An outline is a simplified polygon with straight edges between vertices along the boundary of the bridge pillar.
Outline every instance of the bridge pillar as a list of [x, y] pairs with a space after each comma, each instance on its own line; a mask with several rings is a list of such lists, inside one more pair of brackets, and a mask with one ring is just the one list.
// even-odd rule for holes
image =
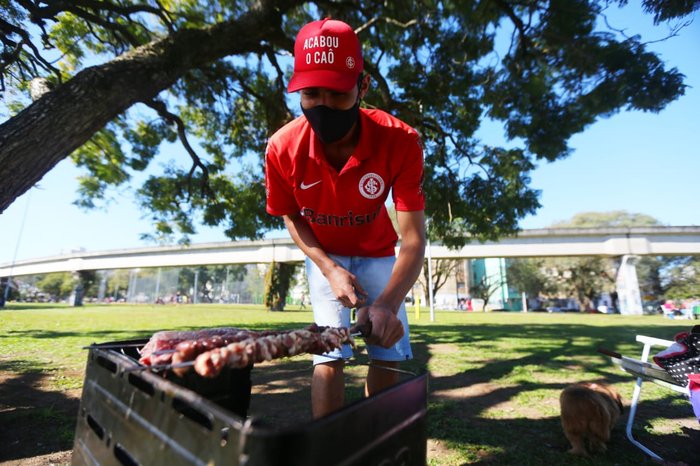
[[618, 306], [621, 314], [634, 315], [639, 315], [643, 314], [642, 302], [636, 270], [636, 263], [639, 257], [630, 255], [624, 255], [621, 260], [617, 273], [616, 282], [616, 290], [618, 294]]
[[98, 302], [103, 302], [105, 298], [107, 286], [107, 277], [106, 273], [102, 272], [100, 279], [100, 282], [97, 296]]
[[83, 278], [79, 272], [74, 271], [72, 274], [75, 281], [75, 284], [71, 293], [68, 300], [68, 305], [75, 307], [79, 307], [83, 305], [84, 287]]

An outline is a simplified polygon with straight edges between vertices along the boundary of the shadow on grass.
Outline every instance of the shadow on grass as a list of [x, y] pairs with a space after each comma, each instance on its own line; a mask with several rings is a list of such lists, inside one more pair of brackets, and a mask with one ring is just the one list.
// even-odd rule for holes
[[[415, 360], [406, 362], [402, 367], [417, 373], [424, 371], [439, 353], [454, 347], [479, 360], [480, 351], [484, 356], [474, 368], [454, 373], [446, 371], [434, 374], [429, 381], [429, 437], [449, 446], [450, 451], [458, 451], [471, 464], [507, 464], [530, 465], [566, 464], [581, 465], [627, 465], [652, 464], [625, 439], [623, 421], [616, 427], [607, 453], [592, 460], [573, 458], [565, 453], [569, 447], [561, 429], [558, 416], [552, 414], [554, 405], [558, 413], [558, 393], [567, 384], [585, 377], [631, 388], [635, 380], [613, 366], [609, 358], [596, 352], [601, 347], [636, 357], [642, 349], [635, 341], [635, 334], [644, 334], [670, 339], [678, 331], [687, 330], [687, 324], [657, 326], [652, 324], [629, 326], [623, 324], [602, 326], [560, 323], [521, 325], [505, 322], [481, 324], [415, 325], [411, 328]], [[9, 407], [0, 411], [0, 460], [33, 456], [70, 448], [70, 439], [48, 445], [48, 440], [72, 435], [79, 402], [57, 393], [35, 389], [47, 375], [27, 361], [0, 362], [0, 371], [15, 373], [0, 385], [0, 403]], [[311, 363], [308, 359], [292, 358], [278, 363], [260, 364], [252, 372], [253, 392], [249, 414], [278, 425], [303, 423], [310, 419], [310, 393]], [[658, 399], [641, 401], [635, 434], [651, 448], [672, 459], [698, 465], [700, 442], [699, 429], [679, 427], [669, 433], [647, 434], [651, 421], [658, 417], [675, 421], [688, 420], [692, 413], [689, 402], [678, 402], [678, 395], [671, 394]], [[82, 337], [103, 343], [123, 339], [126, 331], [76, 332], [39, 331], [14, 332], [13, 337], [51, 338]], [[512, 416], [496, 418], [489, 411], [511, 402], [517, 397], [536, 391], [549, 391], [554, 399], [541, 400], [543, 407], [535, 399], [525, 412], [514, 412]], [[523, 376], [502, 382], [523, 367], [536, 367], [549, 374], [562, 374], [558, 378], [530, 380]], [[361, 389], [365, 368], [351, 366], [348, 371], [350, 382], [346, 393], [356, 395]], [[51, 421], [52, 413], [42, 416], [30, 412], [40, 405], [44, 407], [64, 406], [62, 423]], [[26, 447], [17, 445], [14, 435], [21, 433], [25, 423], [30, 427], [24, 432]], [[498, 344], [513, 348], [507, 353], [485, 354]], [[274, 324], [281, 328], [297, 328], [298, 322]], [[35, 398], [32, 404], [21, 399], [23, 391]], [[367, 361], [364, 351], [355, 362], [360, 364]], [[270, 328], [263, 323], [250, 328]]]
[[[480, 414], [481, 406], [490, 402], [490, 394], [480, 399], [437, 401], [430, 402], [428, 413], [429, 419], [429, 438], [436, 439], [463, 454], [468, 460], [463, 464], [534, 465], [626, 465], [655, 464], [625, 438], [625, 421], [620, 421], [613, 430], [607, 452], [597, 455], [590, 459], [580, 458], [566, 454], [570, 447], [562, 431], [559, 416], [552, 416], [535, 419], [519, 417], [504, 419], [483, 418]], [[685, 413], [681, 409], [669, 408], [669, 398], [650, 402], [643, 402], [639, 407], [639, 415], [634, 432], [635, 438], [668, 460], [681, 461], [691, 466], [700, 464], [700, 430], [684, 428], [677, 432], [649, 435], [645, 433], [649, 426], [646, 411], [650, 409], [663, 409], [667, 417], [672, 419], [683, 418]]]
[[0, 374], [12, 374], [0, 380], [0, 461], [23, 459], [70, 449], [73, 441], [73, 436], [80, 399], [67, 396], [62, 392], [46, 391], [41, 388], [45, 383], [47, 378], [51, 376], [50, 372], [35, 370], [33, 363], [26, 361], [13, 361], [9, 362], [0, 362]]
[[63, 303], [24, 303], [10, 302], [12, 303], [7, 303], [2, 307], [0, 307], [0, 312], [6, 311], [33, 310], [61, 309], [71, 308], [73, 306]]
[[[81, 338], [101, 343], [121, 341], [128, 339], [148, 339], [154, 334], [154, 330], [107, 330], [63, 331], [59, 331], [40, 329], [33, 329], [29, 330], [11, 330], [0, 334], [0, 339], [7, 338], [50, 339], [73, 338]], [[173, 331], [193, 331], [210, 328], [210, 326], [182, 326], [167, 329]], [[293, 322], [291, 323], [275, 323], [275, 330], [283, 330], [300, 328], [298, 323]], [[270, 330], [270, 325], [258, 324], [247, 325], [243, 328], [256, 331]]]
[[[687, 326], [662, 327], [646, 325], [631, 327], [615, 325], [605, 327], [558, 323], [551, 325], [480, 324], [476, 325], [417, 326], [412, 329], [415, 360], [410, 364], [427, 366], [437, 351], [474, 347], [476, 353], [470, 356], [470, 362], [479, 361], [479, 367], [449, 375], [435, 375], [430, 378], [429, 411], [429, 437], [445, 444], [468, 460], [466, 464], [517, 464], [521, 465], [574, 464], [638, 465], [652, 462], [625, 438], [624, 427], [628, 414], [627, 410], [614, 431], [608, 452], [593, 459], [580, 459], [566, 454], [569, 446], [563, 434], [558, 416], [542, 415], [558, 407], [558, 393], [569, 383], [581, 380], [597, 380], [632, 388], [636, 379], [613, 366], [609, 358], [596, 352], [599, 346], [638, 358], [642, 347], [635, 342], [635, 334], [647, 334], [669, 339], [678, 331], [687, 330]], [[687, 427], [692, 417], [691, 405], [679, 395], [670, 391], [663, 398], [640, 402], [633, 434], [650, 448], [665, 457], [691, 465], [700, 463], [700, 429]], [[565, 382], [532, 381], [498, 382], [527, 366], [546, 369], [549, 374], [558, 373]], [[516, 406], [510, 417], [508, 411], [497, 418], [488, 413], [489, 409], [502, 409], [519, 395], [550, 390], [553, 395], [548, 399], [532, 398], [533, 406]], [[507, 354], [493, 356], [491, 347], [480, 361], [478, 350], [490, 342], [496, 348], [515, 338], [521, 340], [513, 358], [507, 358]], [[646, 434], [651, 429], [650, 420], [660, 418], [678, 423], [671, 433]]]
[[136, 332], [130, 333], [124, 330], [106, 331], [83, 331], [79, 332], [63, 331], [39, 330], [27, 330], [25, 331], [9, 331], [0, 336], [0, 339], [5, 338], [11, 338], [15, 339], [19, 338], [36, 339], [41, 340], [48, 339], [52, 340], [66, 338], [79, 338], [100, 343], [119, 340], [118, 341], [126, 340], [125, 335], [130, 339], [149, 338], [154, 332]]

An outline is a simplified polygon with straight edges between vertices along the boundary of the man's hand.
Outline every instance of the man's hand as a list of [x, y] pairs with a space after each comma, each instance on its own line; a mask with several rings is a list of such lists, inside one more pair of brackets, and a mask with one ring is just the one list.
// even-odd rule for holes
[[334, 294], [343, 306], [350, 308], [360, 307], [365, 304], [367, 298], [367, 294], [357, 280], [356, 276], [342, 267], [338, 266], [332, 269], [326, 276], [327, 279]]
[[389, 348], [399, 341], [404, 336], [404, 329], [401, 322], [393, 311], [388, 307], [380, 305], [370, 305], [359, 309], [357, 316], [357, 324], [362, 325], [370, 321], [371, 323], [371, 335], [366, 338], [367, 343], [381, 346], [385, 348]]

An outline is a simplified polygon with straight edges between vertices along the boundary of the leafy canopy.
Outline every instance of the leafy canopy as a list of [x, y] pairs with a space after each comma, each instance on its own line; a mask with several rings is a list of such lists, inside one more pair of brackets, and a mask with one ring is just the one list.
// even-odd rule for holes
[[648, 215], [639, 213], [632, 213], [625, 211], [609, 211], [605, 212], [583, 212], [575, 214], [570, 220], [563, 221], [552, 224], [550, 228], [624, 228], [639, 227], [660, 226], [661, 224], [658, 220]]
[[[273, 3], [281, 19], [260, 43], [246, 52], [192, 67], [153, 101], [136, 104], [113, 120], [70, 156], [86, 172], [80, 180], [78, 205], [90, 208], [109, 200], [118, 187], [130, 186], [136, 178], [145, 179], [136, 189], [144, 211], [152, 215], [156, 239], [165, 240], [194, 233], [198, 223], [222, 226], [230, 238], [256, 237], [282, 224], [265, 213], [262, 162], [267, 137], [299, 112], [284, 87], [290, 76], [294, 34], [305, 23], [328, 15], [355, 26], [364, 47], [365, 66], [374, 84], [363, 105], [381, 108], [408, 122], [422, 133], [426, 159], [425, 189], [432, 234], [451, 246], [463, 243], [467, 233], [479, 239], [492, 239], [517, 230], [518, 220], [539, 208], [538, 191], [530, 187], [530, 173], [538, 161], [554, 161], [569, 155], [568, 139], [597, 120], [622, 110], [658, 111], [684, 93], [683, 75], [667, 66], [638, 37], [604, 26], [608, 9], [627, 4], [627, 0], [515, 0], [389, 2], [373, 0], [351, 2], [286, 0]], [[50, 89], [61, 87], [89, 65], [134, 58], [138, 46], [231, 22], [260, 5], [273, 5], [269, 1], [199, 0], [82, 0], [70, 1], [6, 0], [0, 3], [0, 83], [11, 113], [28, 104], [29, 82], [39, 76]], [[698, 7], [699, 1], [670, 2], [645, 0], [642, 5], [657, 21], [675, 24]], [[501, 145], [479, 139], [480, 126], [486, 118], [502, 125], [507, 142]], [[173, 157], [170, 143], [180, 140], [190, 159]], [[196, 52], [212, 45], [193, 41], [186, 46]], [[239, 38], [252, 32], [241, 29]]]

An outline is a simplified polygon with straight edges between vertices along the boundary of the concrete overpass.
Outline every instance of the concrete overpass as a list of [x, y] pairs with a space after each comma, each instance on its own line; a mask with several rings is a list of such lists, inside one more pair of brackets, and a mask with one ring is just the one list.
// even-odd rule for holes
[[[503, 238], [498, 241], [479, 243], [470, 243], [459, 249], [450, 249], [440, 244], [433, 243], [430, 248], [431, 258], [544, 257], [596, 256], [614, 257], [651, 255], [656, 256], [668, 255], [673, 256], [700, 255], [700, 226], [678, 227], [609, 228], [597, 229], [547, 229], [523, 230], [517, 236]], [[0, 264], [0, 277], [31, 275], [55, 272], [72, 272], [84, 270], [98, 270], [250, 263], [291, 262], [303, 260], [303, 255], [290, 239], [271, 239], [269, 240], [208, 243], [185, 246], [168, 246], [110, 250], [91, 252], [78, 252], [64, 255], [38, 258]]]

